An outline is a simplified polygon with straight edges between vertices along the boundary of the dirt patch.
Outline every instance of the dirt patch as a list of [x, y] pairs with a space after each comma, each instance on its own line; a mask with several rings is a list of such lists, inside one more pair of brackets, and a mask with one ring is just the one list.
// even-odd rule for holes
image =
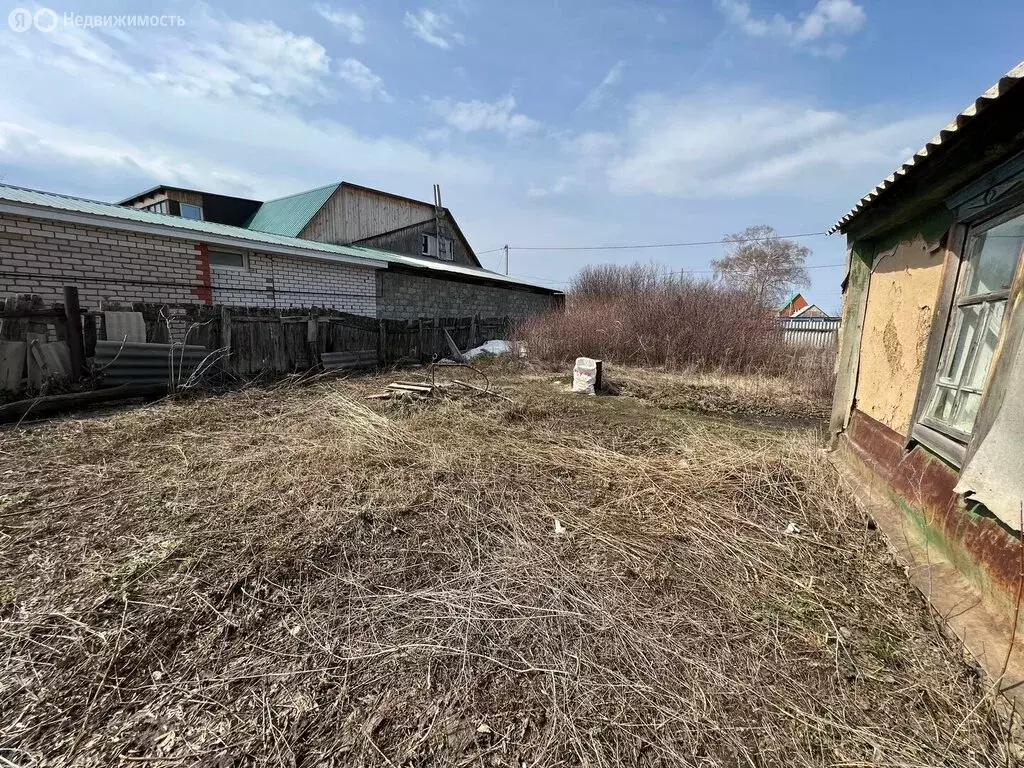
[[0, 435], [0, 624], [6, 641], [0, 677], [0, 756], [20, 765], [202, 764], [207, 765], [925, 765], [1004, 764], [1004, 739], [977, 674], [943, 637], [878, 538], [852, 506], [812, 433], [710, 425], [635, 399], [574, 397], [556, 391], [549, 381], [494, 374], [509, 402], [488, 397], [365, 406], [359, 396], [383, 383], [326, 381], [153, 406], [104, 418], [70, 420]]

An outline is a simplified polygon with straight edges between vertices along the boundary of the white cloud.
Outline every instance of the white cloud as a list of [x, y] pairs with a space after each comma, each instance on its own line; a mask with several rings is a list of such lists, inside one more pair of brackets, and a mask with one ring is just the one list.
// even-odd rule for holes
[[576, 135], [560, 135], [555, 137], [559, 142], [564, 151], [564, 155], [583, 169], [604, 168], [620, 149], [623, 141], [622, 137], [615, 133], [606, 131], [587, 131]]
[[867, 23], [864, 8], [851, 0], [819, 0], [809, 13], [802, 14], [794, 21], [780, 14], [775, 15], [769, 19], [757, 18], [748, 0], [715, 0], [715, 5], [730, 23], [750, 37], [781, 39], [796, 47], [804, 47], [813, 53], [828, 55], [841, 55], [846, 49], [840, 44], [834, 42], [819, 46], [816, 42], [826, 38], [855, 34]]
[[513, 96], [507, 95], [493, 102], [475, 100], [471, 101], [453, 103], [448, 100], [435, 101], [432, 105], [433, 110], [444, 119], [447, 124], [465, 133], [480, 131], [493, 131], [509, 136], [521, 135], [539, 128], [539, 122], [521, 113], [515, 112], [516, 102]]
[[235, 93], [263, 97], [293, 97], [317, 94], [322, 91], [321, 78], [329, 72], [330, 60], [325, 48], [314, 39], [283, 30], [271, 22], [240, 22], [224, 18], [211, 19], [203, 31], [205, 37], [190, 41], [169, 50], [161, 72], [171, 82], [177, 82], [187, 89], [203, 89], [208, 67], [214, 71], [213, 83]]
[[365, 42], [365, 22], [357, 13], [343, 10], [323, 3], [317, 3], [312, 7], [320, 16], [348, 35], [349, 42], [359, 46]]
[[[241, 24], [224, 19], [191, 32], [199, 37], [156, 37], [154, 29], [121, 39], [96, 30], [65, 30], [33, 37], [29, 44], [18, 43], [15, 33], [0, 29], [0, 67], [6, 83], [0, 98], [0, 163], [11, 184], [21, 177], [55, 178], [54, 190], [95, 189], [102, 179], [126, 194], [136, 185], [157, 182], [195, 186], [256, 197], [284, 194], [342, 177], [406, 193], [424, 188], [440, 178], [485, 184], [493, 172], [486, 162], [445, 152], [432, 152], [394, 135], [366, 135], [333, 118], [306, 119], [298, 106], [312, 98], [330, 98], [331, 78], [336, 75], [361, 94], [382, 97], [384, 85], [369, 69], [353, 58], [335, 64], [314, 40], [295, 36], [267, 23]], [[61, 95], [40, 100], [39, 93]], [[216, 54], [202, 62], [204, 53]]]
[[98, 69], [127, 78], [135, 88], [164, 87], [184, 96], [310, 102], [334, 100], [338, 92], [332, 73], [363, 96], [391, 101], [381, 78], [359, 61], [350, 57], [336, 64], [323, 46], [313, 38], [287, 31], [268, 21], [236, 21], [203, 8], [198, 22], [184, 35], [163, 35], [142, 45], [139, 40], [118, 30], [90, 30], [73, 27], [63, 28], [56, 33], [35, 39], [31, 48], [15, 38], [5, 54], [36, 61], [38, 66], [55, 66], [69, 73], [86, 73]]
[[452, 132], [451, 128], [446, 126], [428, 129], [420, 133], [420, 139], [429, 142], [441, 142], [446, 141], [451, 138]]
[[451, 20], [446, 14], [423, 8], [416, 13], [406, 12], [404, 18], [404, 25], [418, 37], [429, 44], [442, 49], [449, 49], [452, 43], [464, 44], [465, 38], [461, 33], [454, 30]]
[[600, 106], [607, 95], [608, 91], [620, 82], [625, 63], [622, 59], [613, 65], [608, 71], [600, 83], [590, 91], [582, 103], [580, 108], [584, 110], [593, 110]]
[[580, 184], [580, 180], [572, 176], [564, 175], [557, 178], [553, 184], [547, 187], [530, 186], [526, 192], [527, 196], [534, 199], [538, 199], [552, 196], [565, 194]]
[[919, 145], [942, 119], [934, 115], [888, 122], [872, 121], [869, 116], [852, 115], [797, 103], [787, 103], [738, 90], [711, 96], [693, 96], [674, 99], [656, 95], [644, 96], [632, 104], [628, 125], [621, 138], [623, 147], [604, 166], [610, 187], [624, 192], [700, 198], [736, 198], [781, 192], [806, 192], [826, 186], [835, 187], [860, 176], [864, 168], [895, 168], [909, 153], [908, 147]]
[[368, 100], [375, 97], [387, 102], [393, 101], [383, 85], [383, 80], [359, 60], [352, 58], [346, 58], [338, 68], [338, 76], [364, 95]]

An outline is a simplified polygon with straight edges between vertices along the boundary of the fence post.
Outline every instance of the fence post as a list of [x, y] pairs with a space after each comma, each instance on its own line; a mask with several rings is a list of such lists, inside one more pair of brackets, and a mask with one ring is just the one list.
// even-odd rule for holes
[[384, 318], [379, 320], [378, 343], [378, 357], [380, 365], [385, 365], [387, 362], [386, 349], [386, 327]]
[[226, 350], [224, 359], [224, 368], [231, 368], [232, 364], [232, 322], [230, 309], [226, 306], [221, 306], [221, 322], [220, 347]]
[[313, 368], [317, 367], [319, 363], [318, 336], [318, 322], [315, 316], [311, 311], [307, 321], [307, 331], [306, 335], [307, 347], [309, 358], [309, 367]]
[[83, 330], [78, 290], [76, 286], [63, 286], [64, 309], [66, 324], [66, 341], [68, 348], [71, 367], [70, 375], [72, 380], [79, 380], [85, 374], [85, 362]]

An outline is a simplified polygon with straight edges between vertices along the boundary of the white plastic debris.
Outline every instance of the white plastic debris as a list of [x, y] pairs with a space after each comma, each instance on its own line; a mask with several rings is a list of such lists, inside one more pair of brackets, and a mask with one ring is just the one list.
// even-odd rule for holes
[[513, 350], [509, 342], [502, 340], [490, 340], [479, 346], [469, 350], [463, 353], [463, 357], [469, 361], [483, 355], [499, 356], [512, 354]]
[[801, 533], [801, 528], [796, 524], [794, 522], [790, 522], [784, 532], [785, 535], [793, 535]]
[[597, 364], [596, 360], [585, 357], [579, 357], [576, 361], [573, 374], [573, 384], [572, 389], [573, 393], [595, 395], [595, 390], [597, 375]]
[[556, 518], [554, 521], [554, 530], [556, 535], [562, 535], [566, 532], [566, 528], [562, 522]]

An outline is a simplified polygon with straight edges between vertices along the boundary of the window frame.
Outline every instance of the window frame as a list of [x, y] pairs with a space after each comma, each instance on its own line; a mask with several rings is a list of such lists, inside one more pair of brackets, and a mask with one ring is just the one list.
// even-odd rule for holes
[[140, 209], [151, 213], [165, 215], [170, 215], [170, 202], [167, 198], [144, 206]]
[[[421, 250], [420, 255], [423, 256], [437, 258], [438, 254], [438, 239], [436, 235], [429, 233], [421, 233]], [[430, 244], [433, 244], [433, 252], [431, 252]]]
[[[949, 233], [943, 280], [924, 361], [924, 374], [920, 380], [909, 439], [920, 443], [956, 467], [963, 466], [974, 431], [985, 408], [986, 395], [1012, 313], [1007, 311], [1012, 288], [976, 294], [961, 295], [959, 290], [967, 290], [977, 265], [976, 237], [1005, 222], [1024, 215], [1024, 200], [1014, 194], [1012, 199], [993, 201], [991, 205], [972, 211], [972, 215], [955, 222]], [[956, 428], [929, 415], [941, 373], [946, 367], [956, 344], [952, 341], [959, 331], [962, 315], [957, 311], [963, 307], [985, 305], [985, 321], [991, 307], [998, 302], [1005, 303], [994, 357], [989, 366], [984, 386], [977, 392], [982, 398], [970, 433]], [[979, 323], [979, 336], [973, 340], [968, 362], [973, 366], [984, 325]], [[1018, 255], [1014, 275], [1019, 274], [1024, 264], [1024, 248]], [[966, 369], [957, 388], [975, 392], [975, 388], [962, 388], [962, 381], [970, 377]]]
[[454, 247], [454, 239], [446, 237], [437, 237], [438, 247], [438, 251], [437, 258], [442, 261], [453, 262], [455, 261]]
[[[226, 248], [216, 248], [207, 248], [207, 260], [211, 269], [240, 272], [245, 272], [249, 271], [249, 256], [247, 252]], [[214, 264], [212, 257], [216, 253], [235, 255], [239, 256], [241, 260], [241, 265], [223, 264]]]
[[[179, 214], [178, 212], [179, 217], [187, 220], [204, 221], [204, 213], [202, 205], [198, 205], [194, 204], [181, 202], [179, 200], [178, 204]], [[186, 207], [192, 208], [198, 211], [198, 218], [193, 218], [185, 216], [182, 211]]]

